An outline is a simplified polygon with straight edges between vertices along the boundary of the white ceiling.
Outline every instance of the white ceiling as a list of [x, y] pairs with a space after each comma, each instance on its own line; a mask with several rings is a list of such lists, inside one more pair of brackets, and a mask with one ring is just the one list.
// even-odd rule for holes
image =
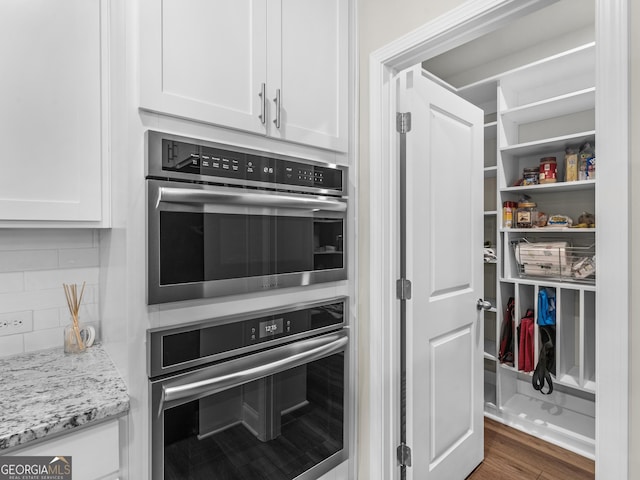
[[595, 0], [561, 0], [560, 1], [517, 20], [502, 28], [452, 50], [423, 62], [423, 67], [431, 73], [457, 88], [483, 78], [512, 68], [509, 63], [520, 63], [533, 61], [536, 55], [540, 58], [579, 45], [593, 41], [595, 34], [594, 20], [595, 16]]

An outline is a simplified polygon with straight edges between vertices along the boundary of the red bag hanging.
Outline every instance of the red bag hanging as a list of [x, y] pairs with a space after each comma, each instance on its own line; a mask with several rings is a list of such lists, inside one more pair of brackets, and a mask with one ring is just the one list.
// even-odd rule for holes
[[534, 336], [535, 328], [534, 313], [532, 309], [528, 309], [524, 317], [521, 319], [519, 329], [518, 327], [519, 345], [518, 366], [519, 370], [526, 372], [530, 372], [534, 370], [535, 366], [534, 361]]

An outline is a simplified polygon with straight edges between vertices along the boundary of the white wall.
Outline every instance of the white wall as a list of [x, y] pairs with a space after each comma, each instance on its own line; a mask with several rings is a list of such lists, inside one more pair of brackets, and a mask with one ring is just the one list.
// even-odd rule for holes
[[370, 263], [369, 240], [370, 216], [376, 213], [369, 210], [369, 177], [369, 57], [372, 52], [464, 2], [460, 0], [441, 0], [435, 1], [413, 0], [397, 0], [393, 2], [386, 0], [360, 0], [358, 4], [359, 94], [359, 159], [358, 184], [359, 220], [358, 226], [359, 248], [359, 269], [358, 276], [359, 288], [358, 301], [359, 321], [358, 360], [359, 386], [358, 431], [359, 478], [364, 479], [369, 478], [369, 427], [368, 423], [369, 411], [369, 344], [370, 334], [368, 326], [369, 310], [369, 289]]
[[640, 479], [640, 347], [640, 283], [640, 255], [637, 248], [640, 243], [640, 189], [636, 186], [640, 185], [640, 154], [636, 143], [640, 137], [640, 28], [640, 6], [636, 1], [631, 1], [630, 24], [631, 40], [630, 44], [631, 58], [631, 174], [630, 182], [631, 208], [630, 216], [631, 228], [631, 299], [630, 340], [631, 344], [630, 353], [631, 358], [630, 373], [630, 457], [630, 479]]
[[[97, 231], [65, 229], [56, 230], [2, 229], [0, 233], [0, 356], [4, 356], [54, 347], [63, 347], [63, 329], [70, 319], [62, 284], [86, 284], [80, 312], [80, 322], [97, 326], [99, 298], [98, 288], [99, 278], [99, 243]], [[22, 323], [19, 328], [1, 326], [6, 323]]]

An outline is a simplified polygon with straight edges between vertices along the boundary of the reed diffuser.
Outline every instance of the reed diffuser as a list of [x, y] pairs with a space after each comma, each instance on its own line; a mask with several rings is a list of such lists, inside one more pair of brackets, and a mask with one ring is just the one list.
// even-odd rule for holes
[[79, 323], [79, 311], [83, 296], [86, 282], [84, 281], [78, 297], [78, 288], [76, 284], [71, 285], [63, 284], [63, 287], [71, 317], [71, 325], [66, 326], [64, 330], [64, 353], [80, 353], [86, 351], [86, 346], [81, 333], [81, 329]]

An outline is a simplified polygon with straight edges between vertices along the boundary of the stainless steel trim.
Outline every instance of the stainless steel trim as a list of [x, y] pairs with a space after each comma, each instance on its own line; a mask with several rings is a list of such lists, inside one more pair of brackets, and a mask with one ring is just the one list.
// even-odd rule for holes
[[348, 207], [344, 200], [325, 197], [317, 197], [284, 195], [270, 192], [260, 193], [255, 193], [233, 188], [212, 186], [204, 190], [197, 190], [175, 187], [160, 187], [156, 207], [162, 202], [171, 203], [198, 204], [206, 204], [213, 203], [218, 204], [247, 205], [258, 206], [266, 208], [275, 208], [279, 207], [312, 210], [326, 210], [344, 212]]
[[[334, 331], [348, 325], [349, 313], [348, 297], [339, 296], [312, 302], [302, 302], [277, 308], [267, 309], [185, 323], [175, 327], [161, 327], [148, 329], [146, 338], [147, 352], [147, 375], [152, 378], [177, 372], [222, 360], [235, 356], [249, 354], [253, 352]], [[258, 318], [285, 314], [303, 310], [318, 308], [338, 303], [343, 303], [342, 322], [292, 335], [286, 336], [233, 350], [204, 357], [174, 365], [164, 366], [162, 357], [163, 353], [162, 346], [164, 337], [189, 331], [223, 325]]]
[[259, 118], [262, 124], [265, 125], [266, 121], [266, 84], [262, 82], [261, 86], [261, 90], [258, 95], [260, 97], [261, 111]]
[[[323, 195], [324, 194], [339, 195], [347, 198], [348, 190], [348, 167], [331, 163], [326, 161], [314, 160], [247, 148], [232, 144], [225, 144], [149, 130], [146, 132], [145, 153], [145, 175], [160, 178], [166, 178], [181, 179], [191, 181], [212, 182], [222, 182], [229, 185], [238, 185], [242, 186], [249, 185], [259, 188], [273, 189], [278, 188], [284, 188], [289, 191], [304, 192]], [[326, 189], [315, 187], [284, 184], [278, 184], [242, 179], [215, 177], [190, 173], [166, 171], [162, 169], [162, 139], [191, 143], [195, 145], [203, 146], [253, 155], [261, 155], [276, 159], [303, 163], [312, 166], [318, 166], [341, 171], [343, 180], [341, 189]]]
[[276, 110], [275, 114], [275, 118], [273, 121], [277, 129], [280, 129], [281, 123], [281, 91], [280, 89], [276, 89], [276, 97], [272, 100], [274, 101]]
[[161, 397], [156, 415], [161, 416], [163, 409], [177, 402], [184, 403], [223, 391], [248, 382], [284, 371], [345, 350], [348, 343], [348, 337], [347, 328], [341, 331], [292, 343], [273, 349], [250, 355], [181, 375], [173, 379], [163, 381]]

